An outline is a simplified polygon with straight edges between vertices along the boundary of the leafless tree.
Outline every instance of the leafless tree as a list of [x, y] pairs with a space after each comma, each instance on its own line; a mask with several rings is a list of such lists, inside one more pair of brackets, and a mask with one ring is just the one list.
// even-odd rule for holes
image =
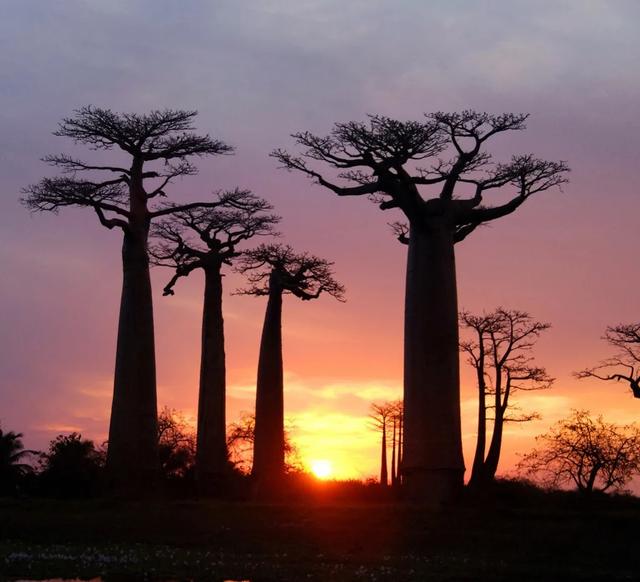
[[[388, 402], [382, 403], [372, 403], [370, 406], [370, 415], [369, 413], [370, 424], [373, 429], [381, 434], [381, 453], [380, 476], [380, 485], [385, 488], [389, 485], [388, 475], [387, 452], [387, 439], [390, 426], [393, 422], [396, 411], [394, 403]], [[395, 438], [395, 424], [393, 424], [394, 433]]]
[[269, 213], [273, 208], [268, 202], [243, 189], [216, 194], [215, 200], [220, 204], [214, 208], [191, 208], [177, 212], [156, 224], [152, 232], [158, 243], [150, 249], [152, 260], [158, 265], [173, 268], [174, 274], [164, 289], [164, 295], [173, 295], [176, 282], [199, 268], [204, 273], [205, 285], [204, 289], [197, 433], [196, 477], [200, 494], [214, 494], [221, 490], [228, 461], [226, 438], [225, 399], [226, 390], [225, 367], [224, 326], [222, 307], [223, 293], [222, 277], [223, 265], [231, 265], [240, 253], [238, 246], [252, 237], [274, 234], [273, 228], [280, 218]]
[[592, 368], [587, 368], [575, 374], [580, 379], [591, 377], [606, 381], [622, 381], [629, 384], [634, 398], [640, 398], [640, 323], [632, 323], [630, 324], [622, 324], [608, 327], [603, 339], [618, 351], [615, 355]]
[[158, 440], [161, 474], [166, 478], [183, 478], [194, 468], [196, 453], [196, 436], [192, 426], [187, 421], [182, 413], [174, 409], [165, 406], [158, 415]]
[[[238, 421], [233, 422], [228, 426], [227, 437], [227, 441], [231, 462], [242, 472], [249, 473], [253, 462], [253, 452], [255, 440], [255, 414], [243, 413]], [[292, 424], [285, 419], [284, 438], [285, 472], [289, 473], [300, 471], [302, 467], [298, 450], [291, 438]]]
[[[522, 311], [499, 308], [493, 312], [481, 315], [474, 315], [463, 311], [460, 316], [461, 324], [471, 332], [471, 338], [461, 342], [461, 349], [476, 372], [478, 388], [478, 434], [470, 483], [474, 487], [493, 481], [497, 471], [502, 447], [505, 422], [526, 422], [539, 418], [537, 413], [521, 413], [511, 399], [516, 392], [550, 389], [554, 381], [543, 368], [535, 365], [531, 353], [541, 333], [550, 328], [549, 324], [536, 321], [527, 313]], [[488, 413], [493, 413], [493, 431], [487, 453], [487, 427]]]
[[237, 270], [247, 275], [249, 286], [240, 293], [258, 296], [268, 296], [268, 300], [262, 334], [258, 367], [256, 399], [256, 417], [254, 459], [252, 472], [256, 485], [256, 496], [264, 498], [276, 494], [284, 471], [284, 421], [283, 398], [282, 320], [282, 299], [284, 294], [290, 294], [304, 301], [315, 299], [324, 293], [341, 300], [345, 289], [333, 278], [332, 263], [307, 253], [297, 253], [288, 245], [275, 244], [263, 245], [244, 254]]
[[582, 493], [589, 494], [595, 491], [603, 492], [622, 489], [634, 476], [640, 474], [640, 431], [636, 425], [619, 426], [605, 422], [601, 415], [595, 419], [590, 416], [588, 411], [574, 410], [571, 416], [558, 422], [546, 433], [535, 438], [539, 446], [524, 456], [518, 466], [519, 470], [524, 474], [539, 479], [545, 486], [556, 487], [572, 484]]
[[[403, 474], [408, 497], [426, 500], [436, 504], [455, 494], [463, 485], [464, 465], [461, 440], [458, 350], [458, 317], [454, 244], [463, 240], [481, 225], [512, 213], [536, 193], [564, 184], [568, 168], [564, 162], [546, 161], [530, 155], [514, 156], [509, 162], [493, 164], [485, 148], [487, 141], [504, 132], [524, 129], [527, 116], [519, 114], [493, 115], [471, 111], [457, 113], [432, 113], [422, 121], [400, 121], [381, 116], [371, 116], [368, 123], [357, 122], [337, 123], [327, 137], [304, 132], [292, 135], [301, 151], [295, 155], [279, 148], [271, 154], [287, 169], [301, 172], [339, 196], [368, 196], [383, 210], [399, 209], [410, 222], [406, 230], [396, 230], [398, 238], [409, 245], [405, 307], [405, 360], [404, 393], [405, 413]], [[485, 206], [485, 197], [494, 191], [509, 188], [509, 201]], [[331, 173], [325, 173], [319, 166], [328, 166]]]
[[157, 415], [153, 314], [148, 251], [148, 235], [151, 222], [158, 218], [200, 207], [216, 207], [218, 202], [177, 205], [156, 203], [167, 196], [167, 187], [174, 179], [196, 174], [191, 158], [229, 153], [233, 149], [220, 141], [193, 133], [194, 111], [164, 110], [146, 114], [116, 113], [110, 110], [87, 106], [76, 111], [73, 117], [63, 119], [54, 135], [65, 137], [103, 153], [118, 150], [128, 160], [124, 164], [81, 161], [65, 154], [48, 156], [45, 161], [61, 170], [62, 176], [42, 179], [39, 183], [25, 188], [23, 202], [32, 211], [57, 211], [66, 207], [92, 208], [103, 227], [122, 231], [123, 237], [122, 257], [123, 275], [107, 465], [109, 487], [119, 494], [142, 495], [156, 482], [158, 472]]

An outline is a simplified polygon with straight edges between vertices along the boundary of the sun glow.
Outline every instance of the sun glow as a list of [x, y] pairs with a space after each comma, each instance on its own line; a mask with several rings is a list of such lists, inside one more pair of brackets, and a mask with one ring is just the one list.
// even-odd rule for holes
[[327, 460], [315, 460], [311, 462], [311, 471], [317, 478], [322, 479], [326, 479], [330, 477], [333, 471], [331, 462]]

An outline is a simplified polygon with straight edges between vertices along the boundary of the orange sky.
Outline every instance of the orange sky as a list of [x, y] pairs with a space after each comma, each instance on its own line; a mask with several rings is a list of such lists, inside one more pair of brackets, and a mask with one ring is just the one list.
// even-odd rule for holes
[[[291, 146], [290, 132], [308, 129], [324, 134], [335, 120], [363, 119], [368, 112], [419, 120], [423, 111], [464, 109], [531, 112], [528, 131], [496, 141], [494, 151], [500, 160], [518, 151], [568, 161], [573, 171], [563, 193], [547, 192], [526, 204], [518, 213], [479, 230], [458, 246], [459, 306], [477, 312], [501, 306], [525, 310], [554, 326], [540, 341], [536, 360], [558, 379], [554, 390], [522, 396], [522, 405], [542, 412], [542, 421], [509, 427], [501, 469], [507, 472], [534, 437], [573, 408], [587, 408], [621, 424], [637, 419], [640, 407], [626, 387], [575, 380], [570, 374], [610, 354], [599, 338], [607, 325], [638, 320], [640, 275], [637, 269], [640, 147], [639, 6], [636, 2], [477, 2], [407, 3], [400, 11], [393, 2], [275, 2], [216, 3], [216, 8], [188, 2], [152, 10], [150, 4], [115, 1], [107, 3], [57, 3], [36, 10], [31, 2], [0, 8], [0, 36], [13, 50], [2, 51], [3, 87], [0, 112], [0, 264], [3, 272], [0, 287], [0, 418], [3, 428], [25, 432], [27, 446], [42, 447], [57, 433], [75, 430], [98, 440], [105, 438], [110, 401], [120, 277], [118, 234], [102, 229], [91, 215], [71, 210], [56, 216], [30, 216], [18, 203], [19, 189], [50, 172], [37, 158], [72, 148], [51, 134], [61, 117], [88, 103], [124, 111], [168, 107], [199, 109], [198, 128], [237, 146], [237, 155], [199, 163], [201, 174], [176, 184], [174, 200], [201, 199], [217, 188], [247, 187], [270, 200], [284, 219], [280, 229], [292, 245], [335, 261], [336, 276], [348, 288], [345, 305], [327, 298], [305, 303], [287, 297], [284, 308], [284, 347], [287, 413], [296, 427], [294, 437], [305, 460], [331, 459], [340, 478], [373, 476], [379, 459], [376, 435], [366, 428], [369, 402], [400, 397], [402, 370], [402, 321], [405, 249], [394, 240], [386, 224], [400, 217], [359, 199], [340, 199], [302, 178], [279, 170], [267, 154], [274, 147]], [[202, 282], [198, 274], [178, 284], [175, 297], [160, 297], [167, 273], [154, 271], [159, 403], [195, 414]], [[240, 280], [232, 274], [224, 279], [230, 420], [253, 407], [255, 373], [264, 299], [229, 295]], [[468, 466], [474, 441], [475, 413], [473, 377], [463, 363], [463, 425]]]

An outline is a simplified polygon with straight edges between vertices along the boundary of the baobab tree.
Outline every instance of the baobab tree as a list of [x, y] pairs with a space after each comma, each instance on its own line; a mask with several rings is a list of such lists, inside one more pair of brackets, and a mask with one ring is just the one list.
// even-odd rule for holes
[[[382, 116], [371, 116], [368, 123], [357, 122], [337, 123], [327, 137], [304, 132], [292, 135], [301, 151], [296, 155], [279, 148], [271, 154], [287, 169], [301, 172], [339, 196], [364, 196], [373, 199], [382, 210], [399, 209], [408, 221], [407, 233], [403, 238], [408, 244], [405, 308], [404, 397], [405, 413], [403, 475], [408, 497], [438, 504], [462, 488], [464, 471], [460, 419], [457, 291], [454, 245], [465, 239], [482, 224], [501, 218], [514, 212], [531, 197], [565, 182], [568, 169], [564, 162], [542, 160], [530, 155], [513, 156], [509, 162], [494, 164], [485, 148], [487, 141], [502, 133], [524, 129], [527, 115], [511, 114], [492, 115], [471, 110], [458, 113], [435, 113], [427, 115], [424, 121], [400, 121]], [[511, 190], [507, 202], [485, 205], [485, 195], [503, 188]], [[330, 174], [323, 172], [319, 165], [329, 166]]]
[[154, 486], [158, 474], [156, 384], [152, 295], [149, 273], [148, 238], [151, 221], [198, 207], [215, 207], [220, 203], [156, 204], [156, 200], [165, 199], [167, 187], [175, 178], [194, 175], [197, 171], [190, 158], [229, 153], [233, 149], [219, 140], [192, 132], [195, 111], [167, 110], [153, 111], [148, 114], [123, 113], [87, 106], [76, 111], [74, 117], [63, 119], [54, 135], [67, 138], [103, 153], [118, 150], [128, 162], [85, 162], [65, 154], [48, 156], [45, 161], [61, 170], [63, 175], [45, 179], [24, 189], [24, 204], [33, 211], [57, 211], [66, 207], [81, 207], [93, 210], [103, 227], [122, 231], [123, 236], [122, 257], [123, 273], [107, 463], [108, 487], [119, 494], [138, 495]]
[[[384, 489], [389, 485], [388, 475], [387, 450], [387, 436], [389, 431], [389, 427], [393, 422], [393, 418], [396, 412], [394, 403], [388, 402], [382, 403], [372, 403], [370, 406], [370, 415], [369, 413], [370, 424], [373, 429], [380, 433], [381, 437], [381, 452], [380, 475], [380, 484]], [[394, 447], [395, 445], [395, 423], [394, 426]]]
[[151, 248], [151, 253], [155, 264], [174, 268], [174, 274], [164, 289], [164, 295], [173, 295], [176, 282], [196, 270], [203, 270], [205, 283], [204, 291], [201, 345], [201, 358], [198, 405], [197, 440], [195, 472], [199, 491], [204, 495], [219, 492], [227, 469], [228, 455], [226, 436], [225, 404], [226, 392], [222, 277], [223, 265], [231, 265], [239, 254], [238, 245], [253, 237], [275, 234], [273, 228], [280, 218], [268, 213], [273, 208], [268, 202], [245, 190], [237, 190], [216, 194], [217, 208], [191, 208], [177, 212], [156, 224], [152, 232], [159, 243]]
[[[541, 333], [550, 328], [549, 324], [536, 321], [526, 312], [501, 308], [493, 312], [477, 316], [463, 311], [460, 316], [461, 324], [471, 332], [472, 338], [461, 342], [461, 349], [476, 372], [478, 388], [478, 434], [470, 482], [471, 486], [481, 486], [493, 481], [499, 464], [503, 441], [504, 425], [508, 422], [526, 422], [539, 418], [536, 412], [522, 413], [513, 402], [513, 395], [518, 392], [549, 389], [554, 381], [543, 368], [535, 365], [531, 353]], [[487, 423], [489, 411], [493, 414], [493, 430], [487, 452]]]
[[392, 403], [393, 409], [391, 420], [392, 422], [392, 456], [391, 463], [392, 467], [391, 474], [391, 482], [392, 486], [397, 488], [402, 483], [402, 454], [403, 404], [402, 400], [397, 400]]
[[344, 288], [333, 278], [332, 263], [307, 253], [298, 253], [288, 245], [277, 244], [262, 245], [245, 253], [237, 269], [248, 277], [249, 286], [239, 293], [257, 296], [268, 296], [268, 300], [260, 346], [257, 380], [255, 419], [255, 439], [252, 475], [255, 481], [256, 497], [267, 498], [277, 494], [277, 490], [285, 471], [284, 456], [283, 360], [282, 349], [282, 305], [283, 295], [290, 294], [304, 301], [313, 300], [325, 293], [339, 300], [343, 300]]
[[631, 323], [607, 327], [603, 339], [612, 346], [617, 349], [617, 353], [612, 357], [601, 362], [593, 368], [587, 368], [575, 374], [580, 379], [591, 377], [605, 381], [621, 381], [628, 384], [635, 399], [640, 397], [640, 323]]

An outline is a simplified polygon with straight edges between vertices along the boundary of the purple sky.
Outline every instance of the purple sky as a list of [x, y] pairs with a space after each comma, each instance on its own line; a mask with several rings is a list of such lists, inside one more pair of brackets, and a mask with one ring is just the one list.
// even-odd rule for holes
[[[247, 187], [272, 201], [284, 218], [281, 229], [293, 246], [332, 259], [348, 293], [344, 306], [324, 298], [313, 304], [286, 303], [285, 338], [288, 408], [298, 421], [301, 447], [336, 446], [345, 439], [334, 428], [341, 423], [353, 445], [354, 475], [371, 472], [370, 442], [357, 443], [370, 400], [399, 396], [401, 372], [402, 300], [405, 249], [395, 242], [385, 225], [399, 217], [362, 200], [341, 200], [300, 177], [281, 171], [267, 153], [276, 146], [291, 146], [290, 132], [305, 129], [326, 133], [334, 122], [363, 118], [367, 112], [418, 120], [424, 111], [468, 109], [531, 112], [528, 131], [495, 141], [496, 157], [531, 151], [544, 158], [568, 160], [573, 172], [564, 193], [544, 193], [516, 214], [474, 234], [458, 248], [460, 305], [476, 312], [502, 305], [526, 310], [554, 325], [540, 344], [538, 359], [557, 379], [557, 388], [533, 404], [543, 411], [544, 421], [513, 431], [510, 451], [530, 445], [531, 436], [575, 407], [586, 407], [619, 422], [637, 419], [639, 406], [623, 388], [573, 380], [571, 373], [609, 354], [599, 338], [607, 324], [638, 321], [640, 275], [637, 269], [640, 147], [640, 4], [634, 0], [425, 1], [356, 0], [226, 1], [6, 0], [0, 4], [0, 267], [0, 418], [3, 428], [25, 432], [27, 445], [41, 447], [58, 432], [76, 429], [97, 439], [106, 432], [119, 290], [119, 235], [101, 228], [93, 216], [81, 211], [32, 216], [17, 202], [21, 188], [52, 171], [38, 160], [46, 154], [72, 150], [68, 142], [50, 135], [60, 119], [85, 104], [137, 112], [166, 107], [199, 109], [198, 128], [237, 147], [236, 156], [201, 161], [201, 174], [175, 185], [176, 198], [202, 199], [217, 188]], [[197, 275], [179, 284], [175, 298], [159, 296], [167, 273], [154, 273], [160, 402], [194, 413], [196, 389], [201, 282]], [[263, 301], [226, 295], [225, 301], [228, 341], [231, 416], [251, 407]], [[473, 418], [473, 378], [464, 371], [465, 418]], [[474, 425], [465, 423], [466, 442], [472, 442]], [[233, 290], [238, 278], [229, 276], [226, 290]]]

